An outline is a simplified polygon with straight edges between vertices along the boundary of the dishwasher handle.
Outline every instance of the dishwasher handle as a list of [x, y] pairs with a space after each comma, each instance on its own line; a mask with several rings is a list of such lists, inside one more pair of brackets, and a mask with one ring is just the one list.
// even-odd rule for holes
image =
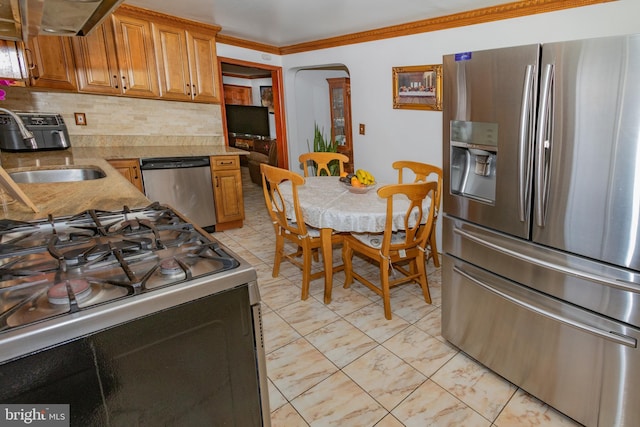
[[203, 167], [207, 167], [210, 165], [210, 161], [209, 157], [170, 157], [166, 158], [144, 158], [140, 160], [141, 170], [169, 169]]

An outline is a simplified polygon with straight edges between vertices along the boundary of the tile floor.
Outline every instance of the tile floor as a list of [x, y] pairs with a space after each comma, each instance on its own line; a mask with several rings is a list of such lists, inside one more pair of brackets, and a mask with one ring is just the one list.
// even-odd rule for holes
[[[278, 278], [271, 276], [274, 244], [274, 232], [266, 212], [261, 188], [250, 182], [247, 170], [242, 168], [246, 218], [244, 227], [214, 234], [218, 239], [256, 267], [263, 304], [263, 315], [272, 423], [273, 427], [316, 426], [466, 426], [574, 426], [578, 424], [487, 369], [445, 341], [440, 334], [441, 272], [429, 262], [428, 273], [433, 305], [425, 304], [418, 285], [408, 284], [393, 289], [391, 301], [394, 319], [385, 321], [380, 298], [357, 281], [348, 289], [342, 289], [343, 273], [335, 274], [332, 302], [326, 306], [322, 301], [323, 280], [312, 281], [311, 295], [307, 301], [300, 300], [301, 273], [298, 268], [284, 261]], [[377, 268], [359, 261], [358, 269], [369, 269], [374, 278], [377, 274]], [[340, 251], [334, 250], [334, 258], [339, 263]]]

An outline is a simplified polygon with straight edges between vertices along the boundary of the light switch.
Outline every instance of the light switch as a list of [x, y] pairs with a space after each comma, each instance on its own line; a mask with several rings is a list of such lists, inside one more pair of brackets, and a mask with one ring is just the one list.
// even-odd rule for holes
[[365, 124], [359, 124], [359, 134], [361, 135], [365, 135]]

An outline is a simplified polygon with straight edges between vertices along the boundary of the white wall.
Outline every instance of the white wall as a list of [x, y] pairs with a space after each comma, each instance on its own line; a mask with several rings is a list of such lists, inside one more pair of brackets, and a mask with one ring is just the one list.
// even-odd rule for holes
[[[283, 56], [263, 55], [259, 52], [218, 44], [218, 55], [262, 63], [280, 64], [283, 68], [285, 105], [289, 151], [289, 168], [299, 172], [298, 154], [305, 151], [309, 130], [313, 131], [314, 116], [323, 117], [317, 110], [324, 101], [315, 84], [322, 75], [310, 76], [311, 71], [300, 70], [328, 65], [343, 65], [348, 69], [351, 81], [352, 114], [355, 167], [370, 170], [379, 182], [394, 182], [398, 177], [390, 165], [394, 160], [410, 159], [442, 166], [442, 112], [392, 108], [392, 68], [401, 66], [441, 64], [443, 55], [459, 52], [529, 44], [635, 33], [640, 32], [640, 0], [619, 0], [613, 2], [446, 30]], [[366, 124], [366, 135], [359, 135], [357, 131], [359, 123]], [[436, 236], [441, 240], [441, 222]]]
[[[294, 78], [294, 93], [296, 100], [296, 118], [295, 122], [296, 136], [294, 140], [289, 133], [289, 148], [290, 170], [303, 174], [302, 169], [297, 160], [300, 154], [313, 150], [313, 146], [315, 123], [328, 141], [331, 136], [331, 127], [329, 97], [329, 92], [327, 78], [348, 77], [347, 71], [338, 70], [319, 70], [300, 69], [292, 71]], [[288, 124], [290, 130], [293, 126]], [[289, 110], [287, 110], [287, 119], [288, 117]]]
[[[640, 32], [640, 0], [619, 0], [619, 1], [526, 17], [372, 42], [288, 55], [281, 58], [284, 74], [285, 102], [291, 169], [296, 170], [297, 155], [294, 151], [306, 146], [306, 134], [310, 101], [302, 93], [301, 69], [330, 64], [343, 64], [348, 68], [351, 80], [352, 112], [355, 167], [369, 169], [382, 182], [395, 180], [396, 176], [390, 166], [394, 160], [411, 159], [442, 165], [442, 112], [414, 110], [396, 110], [392, 108], [392, 67], [442, 63], [442, 55], [458, 52], [527, 44]], [[358, 123], [366, 124], [366, 136], [358, 135]], [[224, 56], [233, 56], [231, 51]]]

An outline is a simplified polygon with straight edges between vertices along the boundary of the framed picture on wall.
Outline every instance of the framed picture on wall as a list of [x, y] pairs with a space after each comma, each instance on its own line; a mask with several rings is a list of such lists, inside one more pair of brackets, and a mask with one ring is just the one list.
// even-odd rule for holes
[[260, 86], [261, 105], [268, 108], [269, 113], [274, 113], [273, 97], [273, 93], [272, 86]]
[[419, 65], [421, 66], [393, 67], [393, 109], [416, 109], [442, 111], [442, 65]]

